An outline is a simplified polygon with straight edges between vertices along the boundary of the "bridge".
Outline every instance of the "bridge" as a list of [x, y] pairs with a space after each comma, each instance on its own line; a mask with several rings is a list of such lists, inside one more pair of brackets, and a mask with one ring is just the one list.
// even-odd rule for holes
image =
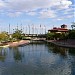
[[22, 34], [26, 37], [30, 37], [33, 38], [31, 37], [35, 38], [33, 37], [38, 38], [46, 38], [46, 34]]
[[31, 40], [36, 41], [40, 41], [38, 40], [42, 41], [46, 39], [46, 34], [24, 34], [25, 37]]
[[[28, 40], [37, 41], [42, 41], [46, 40], [46, 34], [21, 34], [27, 38], [24, 39]], [[13, 34], [10, 34], [10, 37], [13, 37], [11, 35]]]

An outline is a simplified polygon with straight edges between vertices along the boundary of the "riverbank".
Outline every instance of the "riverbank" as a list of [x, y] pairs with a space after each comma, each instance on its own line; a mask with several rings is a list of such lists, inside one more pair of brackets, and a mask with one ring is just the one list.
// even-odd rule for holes
[[54, 44], [58, 46], [64, 47], [75, 48], [75, 40], [69, 39], [67, 40], [47, 40], [48, 43], [50, 43]]
[[13, 47], [22, 45], [26, 45], [30, 43], [30, 41], [28, 40], [21, 40], [19, 41], [14, 42], [10, 42], [3, 44], [1, 44], [0, 47], [4, 47], [2, 48], [9, 47]]
[[[58, 46], [64, 47], [75, 48], [75, 40], [69, 39], [67, 40], [46, 40], [46, 42], [54, 44]], [[22, 40], [14, 42], [9, 42], [4, 44], [0, 44], [0, 47], [6, 48], [7, 47], [13, 47], [22, 45], [26, 45], [30, 43], [30, 41], [28, 40]]]

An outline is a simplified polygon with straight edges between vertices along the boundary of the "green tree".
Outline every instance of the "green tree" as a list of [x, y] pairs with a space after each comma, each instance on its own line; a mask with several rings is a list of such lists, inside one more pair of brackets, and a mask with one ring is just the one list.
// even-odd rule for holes
[[72, 26], [71, 24], [72, 30], [73, 30], [75, 26], [75, 22], [72, 22]]
[[4, 31], [5, 32], [1, 32], [0, 35], [0, 41], [8, 41], [9, 35], [8, 37], [8, 33]]
[[75, 39], [75, 30], [70, 30], [69, 32], [69, 36], [68, 34], [69, 39]]
[[55, 40], [63, 39], [67, 39], [67, 35], [69, 34], [65, 33], [47, 33], [47, 36], [46, 36], [48, 40], [52, 40], [57, 39]]
[[12, 38], [18, 39], [16, 40], [22, 39], [22, 31], [17, 29], [16, 29], [14, 33], [12, 34]]
[[60, 38], [61, 36], [61, 34], [59, 33], [54, 33], [54, 37], [56, 40]]
[[46, 35], [47, 40], [51, 40], [54, 39], [54, 33], [47, 33], [47, 37]]

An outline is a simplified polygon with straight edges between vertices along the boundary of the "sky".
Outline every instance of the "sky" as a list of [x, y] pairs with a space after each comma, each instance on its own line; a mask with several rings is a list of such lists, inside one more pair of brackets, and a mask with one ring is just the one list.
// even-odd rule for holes
[[[33, 27], [34, 25], [36, 31], [36, 29], [41, 29], [40, 28], [40, 24], [42, 29], [44, 32], [46, 27], [46, 32], [48, 29], [52, 29], [54, 27], [59, 27], [63, 24], [66, 24], [68, 28], [72, 28], [71, 27], [72, 22], [75, 22], [74, 20], [75, 18], [75, 6], [74, 2], [75, 4], [74, 0], [0, 0], [0, 31], [5, 31], [3, 30], [9, 31], [9, 23], [10, 25], [11, 32], [13, 32], [13, 30], [17, 25], [20, 30], [21, 28], [25, 31], [23, 32], [28, 32], [29, 30], [27, 29], [29, 25], [30, 27], [33, 31]], [[39, 30], [39, 34], [40, 32], [40, 30]]]

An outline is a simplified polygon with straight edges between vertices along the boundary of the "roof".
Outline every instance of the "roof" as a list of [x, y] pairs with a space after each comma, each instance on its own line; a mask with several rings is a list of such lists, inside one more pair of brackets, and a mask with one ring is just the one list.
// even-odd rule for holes
[[59, 32], [57, 31], [64, 32], [68, 32], [68, 29], [62, 28], [58, 28], [54, 27], [53, 29], [47, 31], [52, 31]]

